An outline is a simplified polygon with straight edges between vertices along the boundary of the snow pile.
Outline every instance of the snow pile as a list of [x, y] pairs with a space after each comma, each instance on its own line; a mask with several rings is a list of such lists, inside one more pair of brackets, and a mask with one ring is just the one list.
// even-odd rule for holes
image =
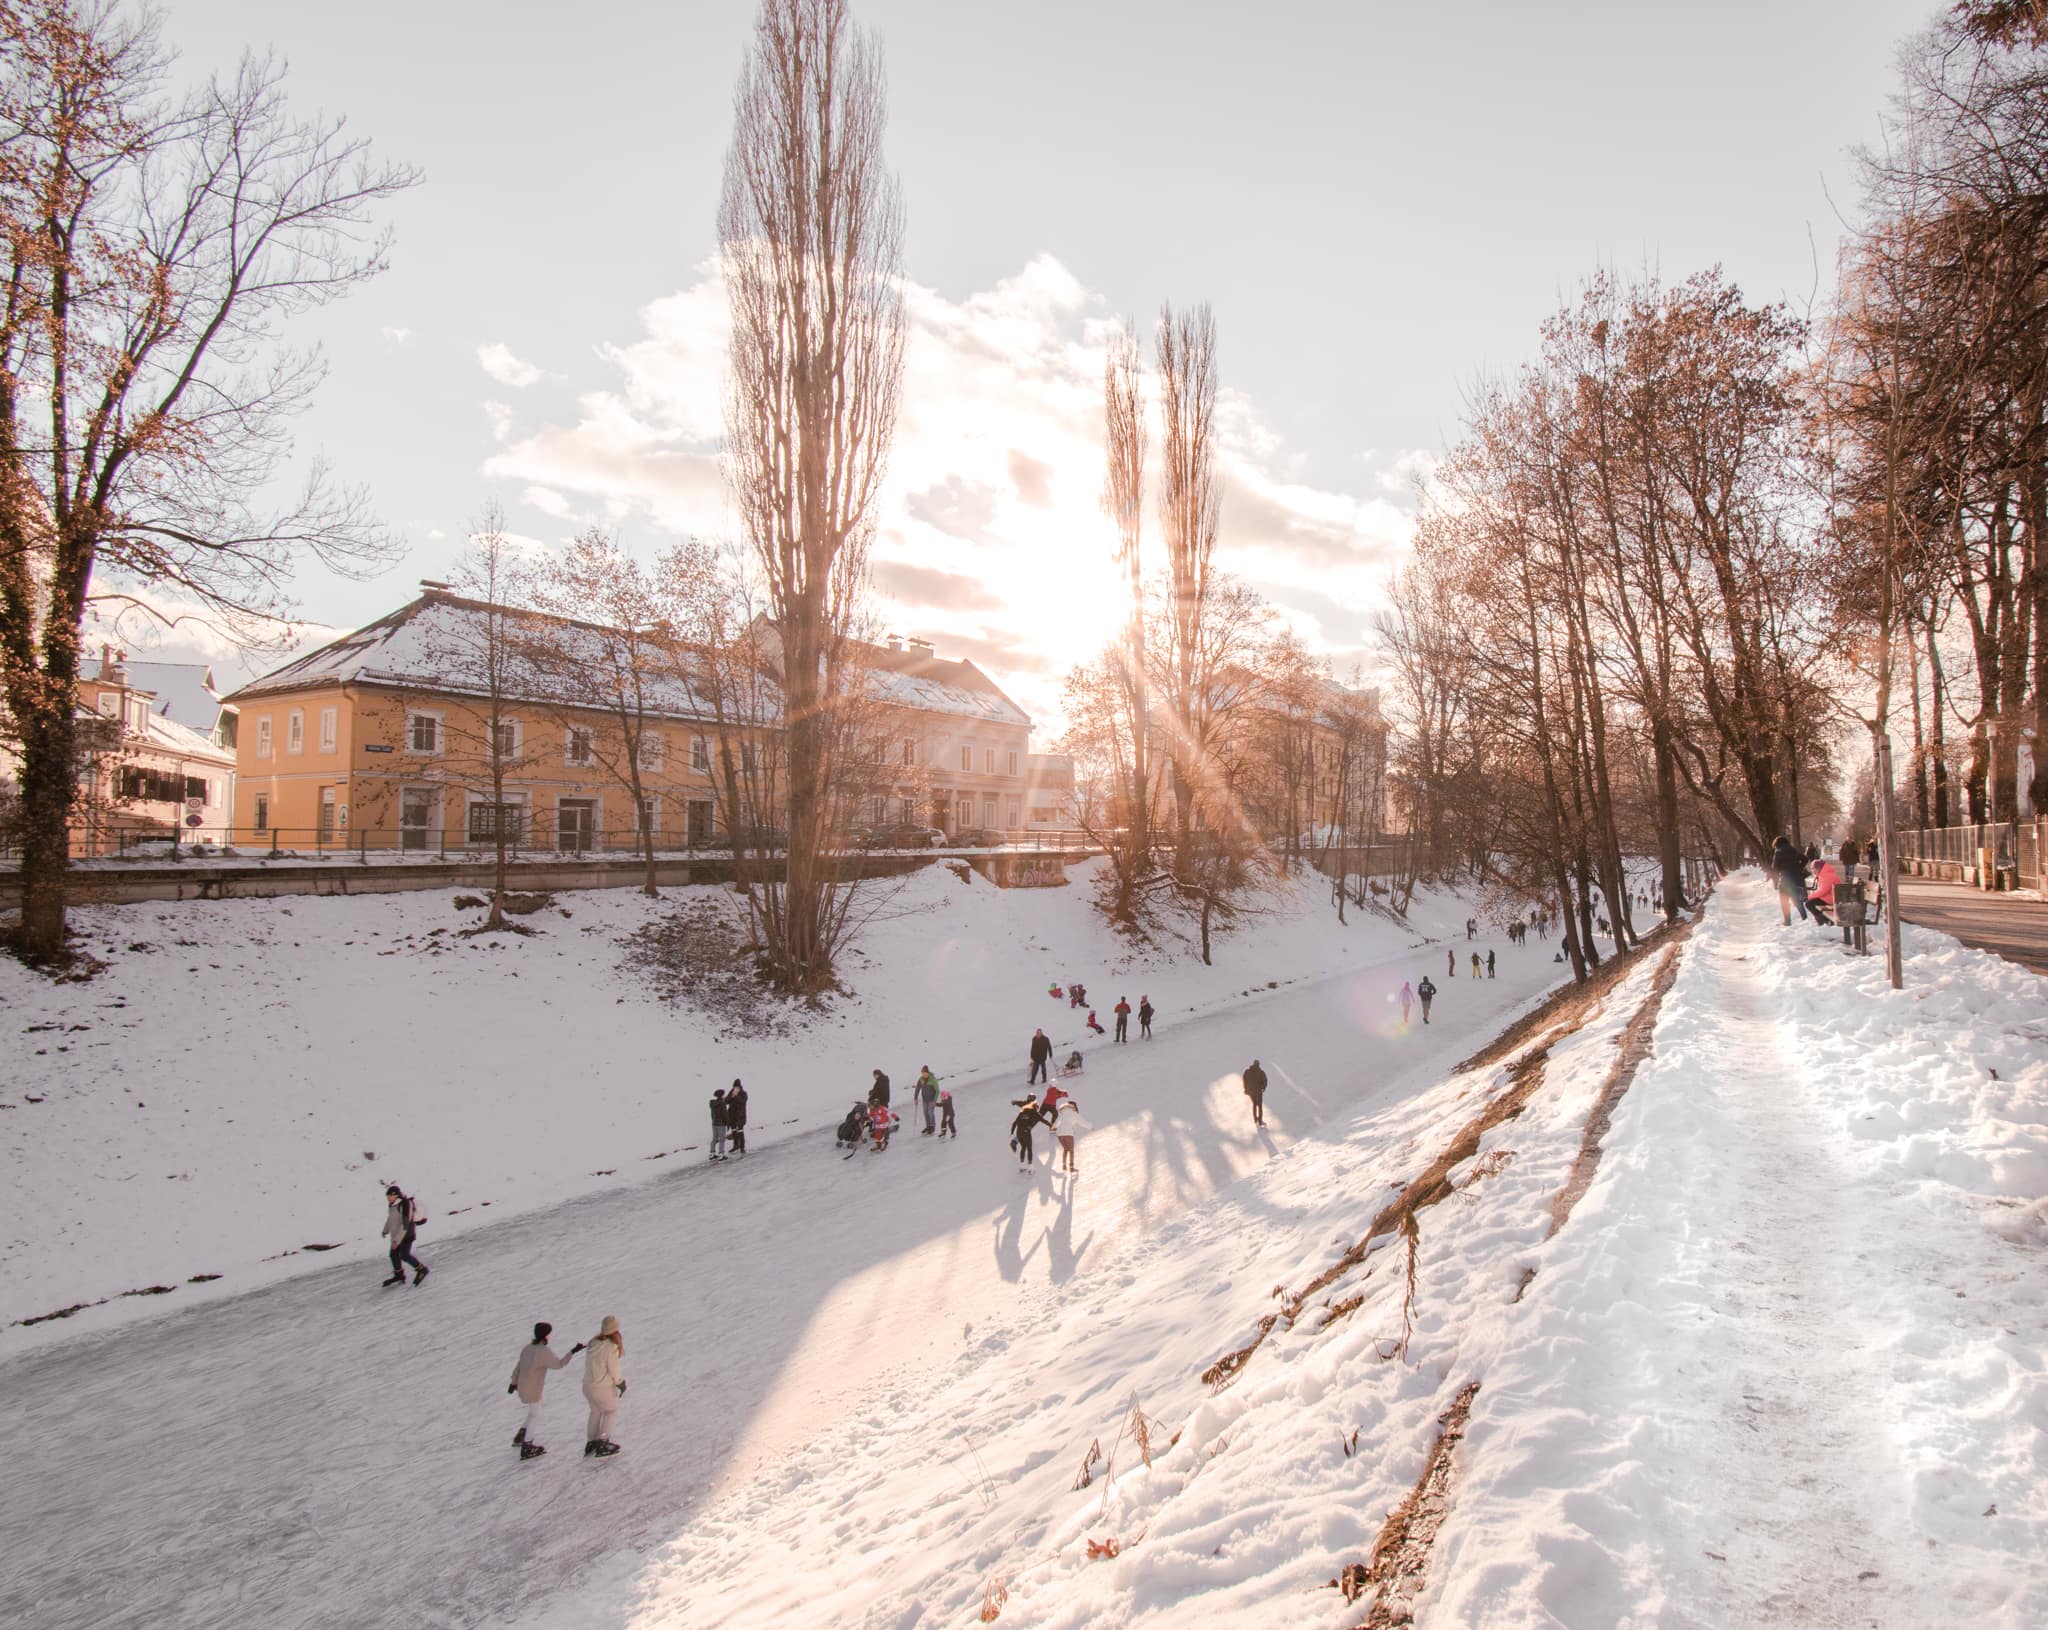
[[[1219, 941], [1214, 968], [1186, 954], [1132, 959], [1088, 907], [1092, 863], [1065, 889], [1005, 890], [941, 863], [873, 893], [878, 915], [844, 968], [854, 994], [812, 1017], [757, 1002], [751, 1019], [660, 1000], [648, 975], [621, 969], [628, 942], [689, 912], [734, 919], [733, 896], [715, 886], [673, 890], [653, 902], [628, 889], [566, 893], [527, 921], [538, 935], [460, 937], [481, 916], [436, 893], [86, 907], [73, 913], [80, 945], [110, 964], [92, 983], [57, 987], [0, 958], [0, 995], [14, 1059], [1, 1087], [0, 1340], [11, 1346], [169, 1305], [121, 1294], [169, 1284], [181, 1303], [318, 1265], [323, 1247], [373, 1248], [385, 1180], [420, 1194], [432, 1217], [428, 1245], [504, 1214], [663, 1172], [707, 1143], [709, 1091], [743, 1077], [751, 1095], [750, 1149], [833, 1123], [885, 1068], [903, 1105], [919, 1067], [928, 1063], [964, 1101], [1021, 1080], [1032, 1027], [1093, 1057], [1083, 1012], [1046, 998], [1047, 983], [1082, 978], [1105, 1027], [1118, 995], [1153, 997], [1161, 1033], [1257, 991], [1372, 963], [1464, 919], [1463, 899], [1418, 898], [1408, 928], [1367, 916], [1340, 927], [1317, 888], [1290, 891]], [[5, 1326], [100, 1297], [114, 1299], [59, 1326]]]

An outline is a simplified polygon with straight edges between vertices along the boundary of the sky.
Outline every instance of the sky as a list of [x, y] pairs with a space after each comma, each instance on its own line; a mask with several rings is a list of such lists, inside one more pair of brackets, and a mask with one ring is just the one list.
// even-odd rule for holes
[[[890, 75], [888, 154], [905, 196], [911, 334], [903, 406], [873, 560], [883, 625], [979, 662], [1054, 735], [1063, 675], [1105, 641], [1117, 617], [1113, 541], [1101, 512], [1101, 338], [1128, 317], [1148, 336], [1162, 303], [1211, 302], [1218, 323], [1226, 494], [1218, 563], [1255, 584], [1341, 675], [1370, 653], [1372, 613], [1408, 546], [1416, 479], [1455, 436], [1472, 382], [1528, 358], [1542, 318], [1601, 265], [1677, 278], [1719, 263], [1753, 299], [1809, 304], [1822, 291], [1856, 193], [1851, 147], [1876, 138], [1900, 42], [1933, 18], [1936, 0], [1420, 5], [1104, 0], [857, 0], [856, 15], [880, 34]], [[715, 269], [715, 214], [733, 90], [755, 11], [751, 0], [621, 0], [588, 9], [508, 0], [338, 6], [301, 0], [168, 0], [164, 31], [194, 78], [264, 47], [287, 57], [296, 103], [333, 112], [425, 179], [393, 206], [390, 270], [293, 333], [323, 347], [331, 373], [300, 427], [300, 447], [364, 488], [404, 547], [403, 559], [368, 582], [303, 571], [295, 584], [308, 639], [382, 615], [455, 566], [469, 523], [496, 498], [512, 531], [547, 548], [596, 523], [650, 556], [682, 533], [728, 539], [734, 522], [717, 473], [725, 309]], [[189, 629], [152, 655], [214, 657], [224, 681], [266, 668]], [[1146, 514], [1148, 559], [1160, 561], [1157, 516]]]

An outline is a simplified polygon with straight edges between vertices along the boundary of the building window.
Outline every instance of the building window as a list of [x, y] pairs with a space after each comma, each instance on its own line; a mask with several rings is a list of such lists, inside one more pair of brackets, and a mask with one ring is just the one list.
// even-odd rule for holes
[[692, 738], [690, 749], [690, 767], [692, 771], [701, 774], [708, 774], [710, 770], [710, 758], [708, 742], [703, 738]]
[[1021, 799], [1012, 796], [1007, 803], [1007, 826], [1011, 829], [1017, 829], [1021, 824]]
[[120, 709], [118, 693], [103, 691], [97, 696], [97, 710], [100, 716], [110, 719], [118, 718]]
[[983, 824], [988, 827], [995, 828], [997, 821], [997, 799], [992, 795], [986, 795], [983, 800]]
[[972, 773], [972, 748], [964, 745], [960, 750], [960, 768], [963, 773]]
[[321, 752], [330, 753], [336, 750], [338, 739], [338, 717], [337, 708], [329, 706], [321, 708], [319, 725], [319, 743]]
[[646, 796], [639, 801], [636, 835], [645, 836], [657, 833], [659, 829], [658, 816], [658, 799], [653, 796]]
[[1019, 776], [1019, 755], [1017, 751], [1013, 750], [1008, 753], [1008, 775], [1013, 778]]
[[501, 828], [508, 839], [515, 842], [520, 841], [524, 832], [524, 804], [515, 800], [499, 804], [484, 800], [474, 800], [468, 804], [467, 819], [468, 841], [475, 843], [494, 842]]
[[958, 828], [968, 828], [973, 826], [973, 800], [970, 795], [960, 794], [956, 802], [956, 820]]
[[407, 739], [410, 752], [421, 755], [438, 755], [442, 750], [442, 722], [439, 714], [430, 712], [412, 712], [407, 717]]
[[288, 713], [286, 750], [287, 754], [296, 755], [303, 751], [304, 726], [304, 715], [302, 709], [293, 709]]
[[501, 718], [496, 723], [494, 735], [495, 756], [500, 762], [517, 759], [520, 755], [522, 736], [522, 727], [520, 721]]
[[337, 793], [334, 787], [323, 787], [320, 791], [318, 822], [318, 835], [321, 840], [330, 840], [335, 836], [337, 813]]
[[589, 727], [569, 726], [565, 732], [565, 763], [572, 767], [588, 767], [594, 762], [594, 733]]
[[257, 793], [254, 799], [253, 823], [255, 831], [262, 832], [269, 830], [269, 794]]
[[257, 720], [255, 753], [257, 758], [266, 760], [272, 757], [272, 722], [269, 716], [263, 716]]
[[146, 702], [138, 698], [130, 700], [129, 709], [129, 727], [133, 733], [140, 735], [147, 733], [148, 726], [149, 708]]
[[639, 767], [644, 770], [659, 771], [665, 762], [665, 738], [660, 731], [643, 730], [640, 738], [638, 757]]
[[906, 737], [901, 742], [901, 764], [905, 767], [914, 767], [917, 761], [917, 744], [915, 738]]
[[984, 773], [992, 776], [996, 773], [996, 751], [991, 747], [984, 750]]

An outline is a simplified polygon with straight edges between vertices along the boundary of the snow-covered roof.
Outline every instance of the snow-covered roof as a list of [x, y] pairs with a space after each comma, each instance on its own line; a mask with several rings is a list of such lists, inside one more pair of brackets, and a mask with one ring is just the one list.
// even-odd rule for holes
[[153, 711], [210, 735], [217, 727], [222, 704], [210, 665], [202, 663], [186, 663], [126, 661], [123, 666], [129, 686], [154, 694]]
[[197, 730], [161, 713], [152, 712], [149, 717], [148, 735], [151, 745], [177, 754], [205, 758], [231, 765], [235, 760], [234, 751], [217, 745], [211, 733]]
[[860, 652], [870, 671], [870, 688], [876, 698], [896, 705], [1030, 728], [1031, 718], [969, 659], [940, 659], [924, 648], [897, 649], [879, 645], [863, 645]]
[[[344, 683], [472, 695], [482, 694], [488, 604], [432, 590], [393, 613], [302, 656], [233, 693], [231, 702]], [[519, 701], [603, 707], [603, 699], [562, 694], [561, 681], [536, 663], [514, 653], [509, 688]], [[650, 710], [669, 717], [699, 718], [710, 717], [714, 709], [678, 674], [654, 680], [649, 689]], [[606, 630], [516, 610], [514, 618], [554, 643], [587, 640], [595, 651]]]

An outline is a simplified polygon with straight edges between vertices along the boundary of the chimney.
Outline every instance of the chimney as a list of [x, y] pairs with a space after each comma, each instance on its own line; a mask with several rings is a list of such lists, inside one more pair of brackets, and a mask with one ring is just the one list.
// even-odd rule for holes
[[913, 636], [906, 641], [911, 652], [928, 658], [932, 657], [934, 653], [934, 647], [930, 641], [922, 638]]
[[125, 652], [103, 642], [101, 650], [99, 680], [103, 683], [119, 686], [126, 686], [124, 666]]
[[450, 586], [447, 582], [423, 578], [419, 580], [419, 587], [423, 590], [433, 593], [437, 592], [444, 593], [449, 591]]
[[891, 633], [886, 638], [886, 644], [888, 649], [893, 652], [901, 652], [904, 648], [903, 638], [899, 634]]

